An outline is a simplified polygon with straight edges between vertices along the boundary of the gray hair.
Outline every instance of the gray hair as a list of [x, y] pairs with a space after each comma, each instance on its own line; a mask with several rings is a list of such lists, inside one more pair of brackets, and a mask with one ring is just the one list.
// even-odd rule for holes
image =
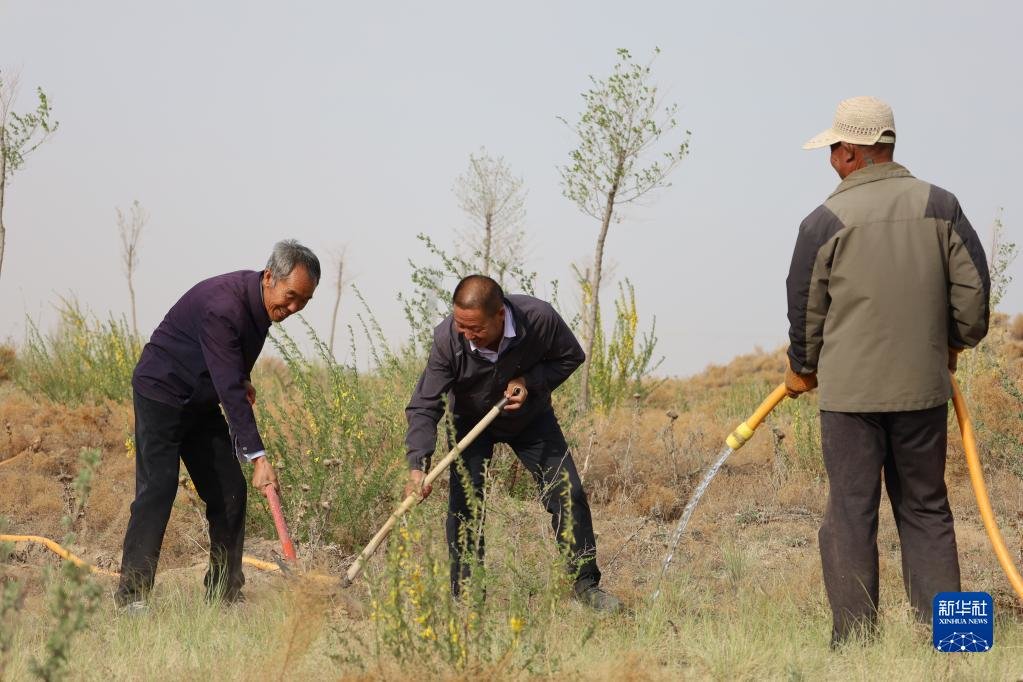
[[281, 240], [275, 244], [271, 255], [267, 262], [266, 269], [270, 271], [271, 277], [277, 281], [290, 275], [294, 268], [299, 265], [303, 266], [314, 280], [315, 285], [319, 283], [321, 272], [319, 260], [311, 250], [293, 239]]

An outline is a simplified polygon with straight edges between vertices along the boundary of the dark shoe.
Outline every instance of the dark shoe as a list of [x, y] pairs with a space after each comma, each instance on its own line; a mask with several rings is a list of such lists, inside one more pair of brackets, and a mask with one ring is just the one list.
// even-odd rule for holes
[[622, 603], [618, 598], [602, 589], [596, 584], [590, 581], [581, 581], [575, 584], [575, 596], [582, 603], [599, 612], [613, 614], [621, 612], [623, 609]]

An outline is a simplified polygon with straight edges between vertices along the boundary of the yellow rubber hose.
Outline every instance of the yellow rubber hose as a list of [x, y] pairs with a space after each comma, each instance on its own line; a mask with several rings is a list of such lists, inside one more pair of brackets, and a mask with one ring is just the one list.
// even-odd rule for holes
[[978, 507], [988, 536], [1000, 565], [1019, 599], [1023, 601], [1023, 580], [1016, 568], [998, 527], [990, 502], [977, 449], [975, 437], [968, 409], [963, 396], [954, 375], [951, 379], [953, 391], [953, 403], [964, 446], [971, 484], [973, 488]]
[[26, 535], [16, 535], [0, 534], [0, 542], [29, 542], [38, 544], [43, 546], [64, 559], [80, 567], [88, 567], [91, 572], [105, 576], [118, 577], [118, 573], [99, 568], [91, 565], [81, 559], [53, 540], [42, 536]]
[[[88, 567], [91, 572], [101, 575], [112, 577], [119, 577], [119, 573], [103, 569], [89, 564], [75, 555], [58, 543], [49, 538], [31, 535], [18, 535], [0, 534], [0, 542], [29, 542], [41, 545], [66, 560], [78, 566]], [[247, 556], [243, 556], [242, 563], [263, 571], [281, 571], [280, 567], [274, 563], [261, 560]]]

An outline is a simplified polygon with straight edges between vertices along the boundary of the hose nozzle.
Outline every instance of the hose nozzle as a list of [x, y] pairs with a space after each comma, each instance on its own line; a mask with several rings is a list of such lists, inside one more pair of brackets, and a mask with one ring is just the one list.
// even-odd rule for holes
[[739, 425], [735, 429], [726, 439], [726, 445], [734, 451], [740, 449], [745, 443], [751, 439], [755, 431], [767, 416], [787, 395], [787, 389], [783, 383], [775, 388], [769, 396], [762, 402], [748, 419]]
[[754, 434], [754, 428], [744, 421], [726, 438], [726, 444], [734, 451], [740, 449]]

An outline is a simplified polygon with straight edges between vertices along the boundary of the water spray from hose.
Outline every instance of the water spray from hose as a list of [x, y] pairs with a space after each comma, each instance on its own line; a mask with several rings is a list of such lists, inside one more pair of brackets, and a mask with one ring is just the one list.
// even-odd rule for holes
[[786, 384], [781, 384], [764, 400], [751, 417], [739, 425], [726, 439], [726, 446], [708, 470], [694, 491], [684, 510], [671, 540], [668, 553], [664, 561], [652, 598], [656, 599], [660, 593], [660, 585], [672, 561], [680, 540], [696, 507], [707, 488], [728, 457], [750, 440], [764, 419], [787, 395]]

